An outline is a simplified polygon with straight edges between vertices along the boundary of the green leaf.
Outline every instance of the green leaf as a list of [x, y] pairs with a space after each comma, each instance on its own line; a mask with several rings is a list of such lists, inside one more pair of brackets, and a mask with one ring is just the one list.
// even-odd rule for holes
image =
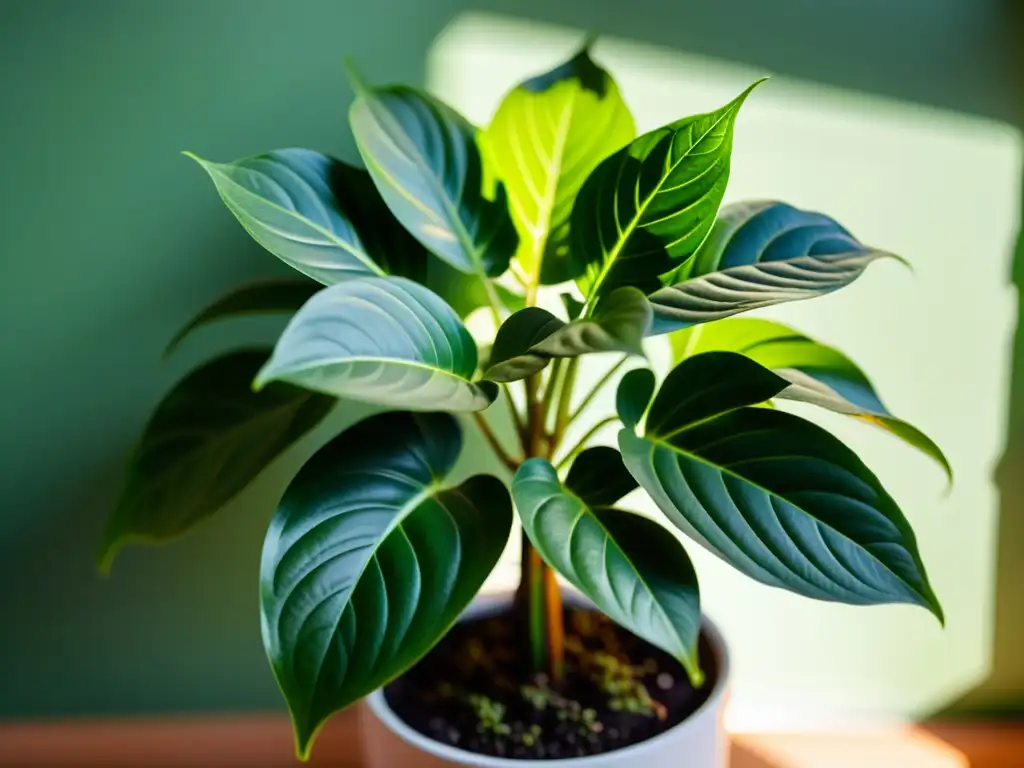
[[[369, 256], [390, 275], [405, 277], [428, 287], [451, 305], [461, 317], [465, 317], [478, 308], [489, 305], [488, 291], [479, 276], [463, 273], [433, 255], [395, 219], [367, 171], [337, 162], [333, 167], [332, 182], [341, 208], [353, 223]], [[496, 284], [492, 287], [507, 309], [514, 311], [525, 305], [524, 297]]]
[[319, 283], [302, 279], [278, 279], [252, 283], [236, 289], [217, 300], [199, 313], [177, 332], [166, 348], [166, 354], [173, 352], [182, 341], [195, 330], [221, 320], [245, 316], [271, 314], [288, 314], [296, 311], [322, 287]]
[[712, 227], [728, 181], [734, 124], [739, 109], [757, 82], [729, 104], [710, 113], [685, 118], [643, 135], [601, 163], [586, 181], [577, 198], [571, 217], [572, 256], [581, 291], [592, 298], [622, 285], [638, 286], [646, 293], [660, 286], [659, 276], [694, 254]]
[[497, 386], [490, 382], [472, 383], [478, 359], [475, 343], [452, 309], [428, 289], [403, 278], [364, 278], [334, 285], [318, 293], [293, 318], [279, 340], [273, 354], [256, 379], [254, 386], [260, 388], [270, 381], [281, 380], [335, 396], [416, 410], [476, 411], [484, 409], [497, 397]]
[[852, 604], [910, 603], [924, 606], [942, 620], [942, 610], [928, 582], [911, 527], [893, 499], [856, 455], [826, 431], [789, 413], [754, 406], [781, 392], [789, 383], [741, 354], [710, 352], [685, 359], [666, 379], [650, 408], [644, 437], [622, 429], [618, 442], [628, 469], [676, 527], [755, 580], [809, 597]]
[[582, 451], [575, 459], [566, 479], [565, 486], [592, 509], [601, 509], [610, 507], [639, 486], [626, 467], [618, 450], [608, 446], [593, 446]]
[[188, 153], [211, 177], [223, 201], [253, 238], [269, 251], [297, 270], [324, 284], [332, 284], [355, 277], [384, 274], [384, 270], [367, 253], [354, 226], [341, 210], [331, 179], [342, 164], [321, 154], [306, 149], [283, 149], [223, 164], [211, 162]]
[[586, 595], [614, 621], [674, 656], [683, 664], [695, 686], [704, 680], [696, 654], [701, 618], [697, 575], [683, 547], [672, 535], [655, 522], [634, 514], [613, 509], [591, 509], [578, 497], [561, 485], [554, 467], [545, 459], [533, 458], [523, 463], [516, 473], [511, 491], [526, 534], [545, 561]]
[[745, 318], [732, 318], [688, 328], [672, 335], [670, 340], [677, 362], [699, 353], [710, 351], [731, 351], [743, 354], [786, 379], [790, 384], [777, 397], [808, 402], [880, 427], [892, 433], [936, 461], [952, 482], [952, 470], [942, 450], [925, 434], [913, 426], [893, 416], [884, 405], [867, 377], [851, 359], [836, 349], [816, 341], [787, 326], [768, 320]]
[[628, 429], [635, 430], [649, 407], [655, 390], [656, 382], [654, 374], [650, 369], [641, 368], [628, 371], [620, 381], [616, 396], [616, 409], [620, 419]]
[[273, 517], [264, 544], [260, 576], [260, 594], [263, 642], [292, 716], [299, 756], [305, 760], [318, 730], [327, 718], [406, 671], [443, 637], [475, 595], [498, 560], [508, 540], [513, 514], [507, 490], [497, 478], [477, 475], [456, 488], [442, 486], [463, 447], [458, 423], [449, 414], [381, 413], [356, 425], [317, 452], [290, 484]]
[[161, 401], [144, 430], [139, 443], [129, 461], [119, 501], [106, 526], [99, 555], [99, 568], [106, 573], [118, 551], [130, 541], [163, 542], [178, 536], [217, 511], [242, 490], [278, 456], [323, 419], [334, 405], [334, 399], [279, 383], [255, 394], [249, 384], [270, 350], [243, 350], [218, 358], [187, 375]]
[[360, 152], [377, 187], [394, 216], [413, 236], [440, 258], [462, 272], [494, 277], [504, 273], [519, 241], [508, 211], [504, 187], [498, 184], [494, 201], [484, 198], [481, 156], [475, 140], [475, 130], [461, 115], [432, 97], [405, 86], [369, 89], [355, 80], [357, 96], [350, 109], [350, 124]]
[[624, 287], [609, 294], [600, 301], [591, 316], [566, 323], [545, 310], [535, 307], [529, 307], [513, 315], [503, 323], [496, 336], [490, 366], [485, 375], [488, 380], [506, 382], [521, 379], [540, 371], [554, 358], [569, 358], [591, 353], [615, 351], [643, 355], [642, 342], [651, 323], [651, 310], [643, 293], [633, 287]]
[[726, 317], [741, 312], [785, 302], [813, 298], [842, 288], [857, 279], [872, 261], [891, 254], [864, 246], [834, 220], [822, 214], [800, 210], [782, 202], [737, 203], [723, 209], [710, 235], [695, 257], [662, 279], [667, 286], [649, 295], [656, 315], [652, 334], [659, 334]]
[[528, 276], [546, 283], [560, 283], [572, 278], [569, 261], [569, 220], [574, 200], [588, 175], [600, 162], [635, 138], [635, 122], [613, 78], [592, 60], [586, 47], [551, 71], [521, 83], [505, 96], [484, 136], [498, 176], [505, 183], [520, 242], [515, 257]]

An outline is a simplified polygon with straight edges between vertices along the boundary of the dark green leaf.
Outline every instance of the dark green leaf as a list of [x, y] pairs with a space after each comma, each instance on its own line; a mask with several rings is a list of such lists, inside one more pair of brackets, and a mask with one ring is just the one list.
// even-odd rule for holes
[[428, 249], [460, 271], [485, 276], [502, 275], [516, 249], [518, 240], [508, 209], [504, 187], [498, 184], [495, 201], [484, 198], [481, 156], [475, 140], [475, 130], [461, 115], [432, 97], [404, 86], [370, 89], [356, 82], [357, 96], [350, 109], [350, 122], [359, 150], [380, 193], [397, 220]]
[[549, 72], [522, 83], [505, 96], [484, 136], [499, 178], [505, 183], [519, 236], [516, 258], [530, 279], [556, 284], [572, 278], [569, 261], [569, 219], [574, 199], [590, 172], [605, 158], [635, 138], [635, 123], [612, 77], [592, 60], [586, 47], [564, 63]]
[[623, 285], [639, 286], [646, 293], [660, 286], [659, 276], [691, 256], [705, 239], [713, 224], [728, 181], [734, 124], [737, 112], [756, 83], [735, 100], [713, 112], [682, 119], [644, 135], [600, 164], [585, 182], [577, 198], [571, 217], [572, 256], [581, 291], [590, 298]]
[[569, 320], [575, 320], [582, 314], [585, 304], [573, 297], [571, 293], [561, 293], [560, 298]]
[[264, 645], [292, 716], [299, 756], [306, 758], [319, 727], [329, 717], [407, 670], [441, 639], [471, 601], [498, 560], [508, 540], [513, 514], [507, 490], [497, 478], [479, 475], [454, 488], [441, 487], [461, 451], [462, 437], [457, 423], [449, 414], [413, 414], [401, 412], [377, 415], [353, 427], [320, 450], [291, 482], [274, 516], [264, 544], [259, 584]]
[[667, 286], [649, 296], [655, 310], [654, 335], [726, 317], [737, 313], [784, 302], [813, 298], [842, 288], [857, 279], [872, 261], [890, 254], [864, 246], [832, 219], [822, 214], [804, 211], [779, 202], [736, 203], [724, 209], [708, 238], [694, 258], [663, 278]]
[[244, 350], [216, 359], [188, 375], [163, 398], [147, 425], [127, 468], [120, 499], [106, 527], [99, 557], [100, 569], [107, 571], [120, 548], [132, 540], [160, 542], [175, 538], [224, 506], [279, 455], [322, 420], [334, 404], [334, 399], [282, 384], [271, 385], [258, 394], [251, 391], [250, 383], [270, 350]]
[[547, 460], [536, 458], [524, 462], [516, 473], [511, 491], [526, 534], [545, 561], [586, 595], [613, 620], [674, 656], [682, 663], [696, 686], [704, 679], [696, 656], [701, 621], [698, 584], [694, 568], [681, 544], [657, 523], [637, 515], [613, 509], [593, 510], [560, 483], [556, 472]]
[[319, 283], [302, 279], [278, 279], [258, 282], [243, 286], [223, 296], [194, 317], [174, 336], [167, 346], [166, 354], [170, 354], [188, 335], [196, 329], [220, 320], [244, 316], [268, 314], [288, 314], [296, 311], [323, 286]]
[[279, 340], [272, 357], [260, 372], [255, 384], [258, 388], [272, 380], [281, 380], [336, 396], [416, 410], [472, 411], [485, 409], [497, 396], [497, 386], [490, 382], [472, 383], [477, 363], [477, 346], [453, 310], [429, 290], [404, 278], [364, 278], [334, 285], [318, 293], [294, 317]]
[[594, 446], [584, 450], [575, 459], [566, 479], [566, 488], [575, 494], [591, 509], [601, 509], [610, 507], [639, 486], [626, 467], [619, 452], [614, 448], [607, 446]]
[[326, 156], [305, 149], [284, 149], [223, 164], [214, 163], [190, 154], [209, 174], [225, 204], [255, 240], [292, 267], [325, 284], [332, 284], [355, 277], [384, 274], [384, 270], [368, 255], [353, 224], [341, 210], [330, 179], [342, 164]]
[[635, 430], [649, 407], [654, 393], [656, 383], [654, 373], [648, 369], [642, 368], [630, 371], [623, 376], [618, 387], [616, 398], [616, 407], [620, 420], [628, 429]]
[[909, 603], [925, 606], [942, 620], [942, 610], [928, 582], [912, 529], [893, 499], [856, 455], [826, 431], [792, 414], [753, 406], [783, 390], [789, 383], [740, 354], [717, 352], [694, 356], [681, 363], [666, 380], [651, 406], [644, 438], [622, 429], [618, 440], [626, 466], [674, 525], [729, 563], [758, 581], [814, 598], [854, 604]]
[[545, 310], [531, 306], [511, 316], [498, 331], [490, 367], [485, 374], [489, 380], [506, 382], [524, 378], [544, 368], [551, 359], [576, 357], [584, 354], [615, 351], [643, 355], [642, 342], [651, 321], [651, 311], [645, 296], [637, 288], [624, 287], [610, 293], [600, 301], [591, 316], [566, 323]]
[[733, 318], [692, 327], [671, 335], [671, 341], [677, 362], [703, 352], [718, 350], [738, 352], [754, 360], [789, 381], [790, 385], [777, 396], [783, 398], [809, 402], [881, 427], [917, 448], [937, 462], [952, 481], [952, 470], [941, 449], [926, 435], [913, 426], [893, 416], [883, 404], [867, 377], [855, 363], [838, 350], [816, 341], [787, 326], [768, 320], [744, 318]]

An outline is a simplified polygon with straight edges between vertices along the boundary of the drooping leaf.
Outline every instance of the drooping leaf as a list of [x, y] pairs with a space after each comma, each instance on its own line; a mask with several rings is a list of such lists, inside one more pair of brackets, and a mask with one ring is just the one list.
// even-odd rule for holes
[[415, 410], [475, 411], [485, 409], [497, 396], [497, 386], [489, 382], [472, 383], [478, 358], [475, 343], [452, 309], [428, 289], [403, 278], [364, 278], [334, 285], [318, 293], [293, 318], [279, 340], [273, 354], [256, 379], [255, 386], [259, 387], [278, 379], [331, 395]]
[[620, 419], [628, 429], [635, 430], [649, 407], [655, 390], [656, 382], [654, 374], [650, 369], [640, 368], [627, 372], [620, 381], [616, 396], [616, 409]]
[[582, 451], [575, 459], [566, 479], [565, 486], [592, 509], [602, 509], [611, 507], [622, 498], [639, 486], [626, 467], [618, 450], [608, 446], [593, 446]]
[[569, 261], [569, 219], [573, 203], [587, 176], [600, 162], [635, 138], [635, 123], [613, 78], [592, 60], [586, 46], [567, 61], [548, 72], [525, 81], [506, 94], [484, 136], [499, 178], [504, 182], [520, 239], [516, 257], [526, 274], [545, 283], [558, 283], [574, 278]]
[[682, 663], [696, 686], [704, 679], [696, 654], [701, 620], [697, 576], [683, 547], [671, 534], [655, 522], [635, 514], [609, 508], [593, 509], [561, 484], [550, 462], [536, 457], [523, 463], [516, 473], [511, 491], [526, 534], [545, 561], [586, 595], [614, 621], [674, 656]]
[[942, 450], [926, 435], [912, 425], [893, 416], [881, 401], [868, 378], [852, 360], [836, 349], [814, 340], [789, 327], [773, 321], [749, 318], [731, 318], [720, 321], [691, 327], [672, 335], [671, 342], [676, 362], [707, 351], [731, 351], [743, 354], [788, 380], [790, 384], [777, 397], [812, 403], [838, 413], [845, 414], [887, 430], [935, 460], [952, 480], [952, 470]]
[[836, 290], [853, 282], [872, 261], [891, 254], [864, 246], [834, 220], [822, 214], [800, 210], [782, 202], [737, 203], [724, 209], [709, 237], [695, 257], [662, 279], [667, 286], [649, 295], [656, 315], [652, 334], [659, 334], [726, 317], [741, 312], [785, 302], [813, 298]]
[[552, 359], [574, 357], [591, 353], [615, 351], [643, 355], [642, 342], [651, 321], [651, 310], [643, 293], [633, 287], [623, 287], [602, 298], [590, 316], [566, 323], [545, 310], [535, 307], [526, 308], [508, 318], [496, 335], [490, 366], [485, 375], [488, 380], [506, 382], [524, 378], [543, 369]]
[[601, 163], [583, 185], [571, 214], [572, 257], [578, 285], [586, 296], [598, 295], [624, 285], [636, 286], [648, 293], [661, 285], [659, 277], [695, 253], [712, 227], [728, 181], [734, 124], [739, 109], [756, 83], [729, 104], [710, 113], [685, 118], [643, 135]]
[[186, 337], [198, 328], [226, 319], [247, 316], [273, 314], [290, 314], [296, 311], [322, 287], [318, 282], [301, 279], [278, 279], [250, 283], [234, 290], [214, 302], [199, 313], [177, 332], [167, 346], [166, 353], [170, 354]]
[[99, 559], [100, 570], [108, 571], [117, 552], [129, 541], [163, 542], [177, 537], [224, 506], [276, 458], [324, 418], [333, 405], [334, 399], [284, 384], [275, 384], [256, 394], [251, 390], [250, 383], [270, 350], [243, 350], [215, 359], [185, 377], [163, 399], [148, 422], [127, 468], [120, 498], [104, 532]]
[[911, 527], [893, 499], [857, 456], [828, 432], [789, 413], [752, 406], [780, 393], [790, 383], [740, 354], [713, 351], [686, 359], [666, 378], [650, 409], [643, 438], [624, 428], [618, 439], [626, 466], [674, 525], [705, 547], [756, 580], [814, 598], [853, 604], [909, 603], [924, 606], [942, 620], [942, 610], [928, 582]]
[[498, 183], [494, 201], [484, 197], [481, 156], [475, 140], [475, 129], [457, 112], [430, 96], [404, 86], [371, 89], [361, 84], [353, 73], [357, 95], [349, 112], [350, 124], [360, 152], [377, 187], [394, 216], [422, 244], [459, 271], [484, 276], [498, 276], [504, 272], [519, 242], [508, 210], [504, 186]]
[[263, 642], [291, 713], [299, 756], [306, 758], [319, 727], [330, 716], [404, 672], [441, 639], [470, 602], [498, 560], [508, 540], [513, 514], [507, 490], [497, 478], [477, 475], [456, 488], [442, 486], [461, 450], [463, 440], [456, 420], [448, 414], [381, 413], [356, 425], [317, 452], [290, 484], [272, 520], [264, 543], [260, 579]]
[[254, 239], [269, 251], [297, 270], [324, 284], [332, 284], [355, 277], [384, 274], [384, 270], [368, 254], [353, 224], [341, 210], [332, 182], [332, 175], [338, 172], [341, 163], [324, 155], [305, 149], [284, 149], [223, 164], [211, 162], [190, 154], [209, 174], [225, 204]]

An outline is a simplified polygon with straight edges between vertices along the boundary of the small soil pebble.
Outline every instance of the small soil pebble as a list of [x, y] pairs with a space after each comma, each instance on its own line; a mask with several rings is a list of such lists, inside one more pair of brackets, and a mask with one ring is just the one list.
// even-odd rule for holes
[[586, 756], [605, 753], [650, 739], [683, 721], [706, 701], [717, 677], [714, 656], [703, 637], [700, 644], [700, 660], [707, 679], [700, 689], [693, 688], [683, 667], [672, 657], [592, 611], [570, 609], [566, 611], [565, 678], [560, 684], [532, 671], [523, 624], [513, 612], [460, 624], [418, 664], [384, 690], [388, 704], [407, 724], [434, 740], [484, 755], [532, 760]]

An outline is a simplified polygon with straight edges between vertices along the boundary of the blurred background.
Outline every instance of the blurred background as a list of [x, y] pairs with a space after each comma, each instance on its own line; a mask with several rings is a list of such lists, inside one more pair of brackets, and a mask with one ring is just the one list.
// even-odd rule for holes
[[[341, 63], [350, 54], [372, 82], [402, 81], [429, 87], [482, 125], [509, 86], [566, 58], [587, 30], [603, 34], [593, 53], [617, 77], [642, 132], [673, 118], [717, 107], [761, 74], [774, 77], [749, 100], [739, 120], [728, 199], [774, 197], [832, 213], [864, 241], [895, 250], [914, 266], [880, 263], [846, 292], [771, 314], [847, 352], [866, 369], [894, 412], [925, 430], [946, 450], [957, 478], [950, 491], [938, 469], [883, 434], [836, 420], [827, 425], [859, 450], [908, 513], [948, 616], [945, 631], [923, 612], [901, 607], [857, 609], [805, 601], [752, 583], [692, 546], [708, 611], [723, 625], [737, 660], [732, 724], [745, 729], [786, 727], [834, 717], [1024, 715], [1024, 335], [1019, 335], [1017, 289], [1024, 278], [1024, 246], [1016, 247], [1021, 216], [1024, 4], [997, 0], [719, 0], [715, 3], [599, 0], [176, 0], [172, 2], [0, 0], [0, 327], [2, 331], [0, 490], [6, 508], [0, 516], [0, 719], [131, 713], [277, 710], [283, 707], [260, 644], [256, 573], [264, 528], [290, 474], [335, 430], [370, 413], [349, 403], [220, 514], [171, 547], [126, 549], [109, 579], [97, 576], [92, 563], [106, 514], [115, 500], [121, 469], [148, 414], [171, 384], [214, 351], [244, 340], [273, 338], [277, 325], [254, 321], [207, 329], [165, 360], [163, 347], [180, 326], [213, 299], [245, 280], [287, 273], [284, 266], [249, 240], [182, 149], [222, 161], [280, 147], [302, 146], [357, 160], [345, 117], [351, 95]], [[494, 589], [514, 576], [511, 565], [494, 574]]]

